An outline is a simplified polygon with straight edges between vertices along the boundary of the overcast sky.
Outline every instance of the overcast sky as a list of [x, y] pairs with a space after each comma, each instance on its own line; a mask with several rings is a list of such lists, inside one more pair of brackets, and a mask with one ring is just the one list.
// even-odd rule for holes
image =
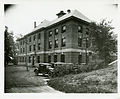
[[25, 35], [26, 34], [33, 30], [34, 25], [34, 21], [36, 21], [38, 26], [44, 19], [51, 21], [58, 17], [55, 15], [62, 10], [66, 12], [69, 8], [71, 10], [75, 10], [75, 9], [79, 11], [91, 20], [93, 21], [100, 22], [100, 20], [105, 19], [105, 18], [108, 20], [113, 20], [112, 24], [115, 28], [115, 33], [117, 33], [118, 27], [118, 25], [120, 21], [118, 15], [118, 5], [117, 7], [116, 3], [98, 2], [83, 2], [80, 0], [45, 0], [41, 0], [38, 2], [33, 2], [35, 1], [29, 2], [31, 1], [27, 2], [16, 4], [8, 9], [5, 13], [5, 25], [8, 26], [9, 30], [13, 32], [15, 36], [19, 34]]

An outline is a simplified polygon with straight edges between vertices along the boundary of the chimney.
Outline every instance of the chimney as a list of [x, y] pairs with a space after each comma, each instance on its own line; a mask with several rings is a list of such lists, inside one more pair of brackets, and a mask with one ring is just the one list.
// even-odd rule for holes
[[69, 9], [66, 11], [69, 13], [72, 11]]
[[59, 18], [66, 14], [64, 11], [61, 11], [57, 14], [56, 14], [58, 17]]
[[36, 21], [34, 21], [34, 28], [36, 28]]

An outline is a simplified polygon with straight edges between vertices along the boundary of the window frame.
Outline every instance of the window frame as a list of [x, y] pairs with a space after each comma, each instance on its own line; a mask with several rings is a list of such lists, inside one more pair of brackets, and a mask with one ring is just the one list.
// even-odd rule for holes
[[78, 64], [80, 65], [82, 62], [82, 55], [78, 55]]
[[52, 49], [52, 41], [50, 39], [48, 44], [50, 45], [48, 45], [49, 49]]
[[63, 54], [61, 54], [61, 62], [65, 62], [65, 55]]
[[54, 55], [54, 62], [57, 62], [57, 55]]
[[40, 45], [42, 44], [40, 43], [38, 43], [38, 48], [36, 49], [40, 50], [41, 49]]
[[80, 37], [78, 37], [78, 46], [81, 47], [82, 47], [82, 38]]
[[[83, 31], [83, 26], [82, 25], [78, 25], [78, 32], [82, 33]], [[80, 26], [80, 31], [79, 29]]]
[[61, 42], [61, 46], [64, 47], [66, 46], [66, 39], [63, 35]]
[[39, 32], [37, 36], [38, 36], [38, 39], [41, 39], [41, 34]]
[[59, 31], [57, 27], [54, 31], [55, 33], [55, 35], [57, 35]]
[[58, 38], [55, 38], [55, 48], [58, 48]]
[[53, 30], [49, 31], [49, 37], [51, 37], [53, 33], [52, 31]]
[[48, 63], [51, 63], [51, 55], [48, 55]]
[[[63, 33], [66, 32], [66, 25], [63, 25], [61, 28], [61, 32]], [[65, 26], [65, 30], [64, 28]]]
[[37, 63], [40, 63], [40, 56], [37, 56]]

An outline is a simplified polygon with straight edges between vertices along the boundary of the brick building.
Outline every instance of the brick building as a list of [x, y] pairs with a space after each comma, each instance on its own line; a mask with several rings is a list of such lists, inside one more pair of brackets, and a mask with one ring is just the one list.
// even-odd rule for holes
[[19, 64], [25, 64], [26, 62], [26, 60], [29, 65], [34, 65], [41, 62], [47, 62], [49, 63], [54, 62], [58, 62], [73, 63], [78, 64], [85, 63], [91, 61], [92, 57], [90, 47], [91, 49], [92, 45], [89, 35], [89, 26], [90, 20], [78, 11], [76, 10], [72, 10], [74, 11], [67, 10], [67, 12], [61, 11], [57, 14], [58, 18], [52, 21], [49, 21], [45, 20], [42, 22], [37, 26], [36, 27], [36, 23], [34, 23], [35, 27], [31, 33], [29, 33], [23, 37], [17, 40], [18, 46], [18, 60]]

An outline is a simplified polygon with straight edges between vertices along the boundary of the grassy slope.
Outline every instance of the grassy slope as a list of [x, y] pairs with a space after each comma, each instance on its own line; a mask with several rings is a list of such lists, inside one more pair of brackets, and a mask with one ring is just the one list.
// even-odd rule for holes
[[58, 90], [68, 93], [116, 93], [117, 91], [117, 65], [115, 64], [113, 65], [108, 67], [104, 69], [96, 70], [91, 72], [78, 74], [73, 74], [67, 75], [63, 77], [52, 78], [48, 83], [49, 85]]

